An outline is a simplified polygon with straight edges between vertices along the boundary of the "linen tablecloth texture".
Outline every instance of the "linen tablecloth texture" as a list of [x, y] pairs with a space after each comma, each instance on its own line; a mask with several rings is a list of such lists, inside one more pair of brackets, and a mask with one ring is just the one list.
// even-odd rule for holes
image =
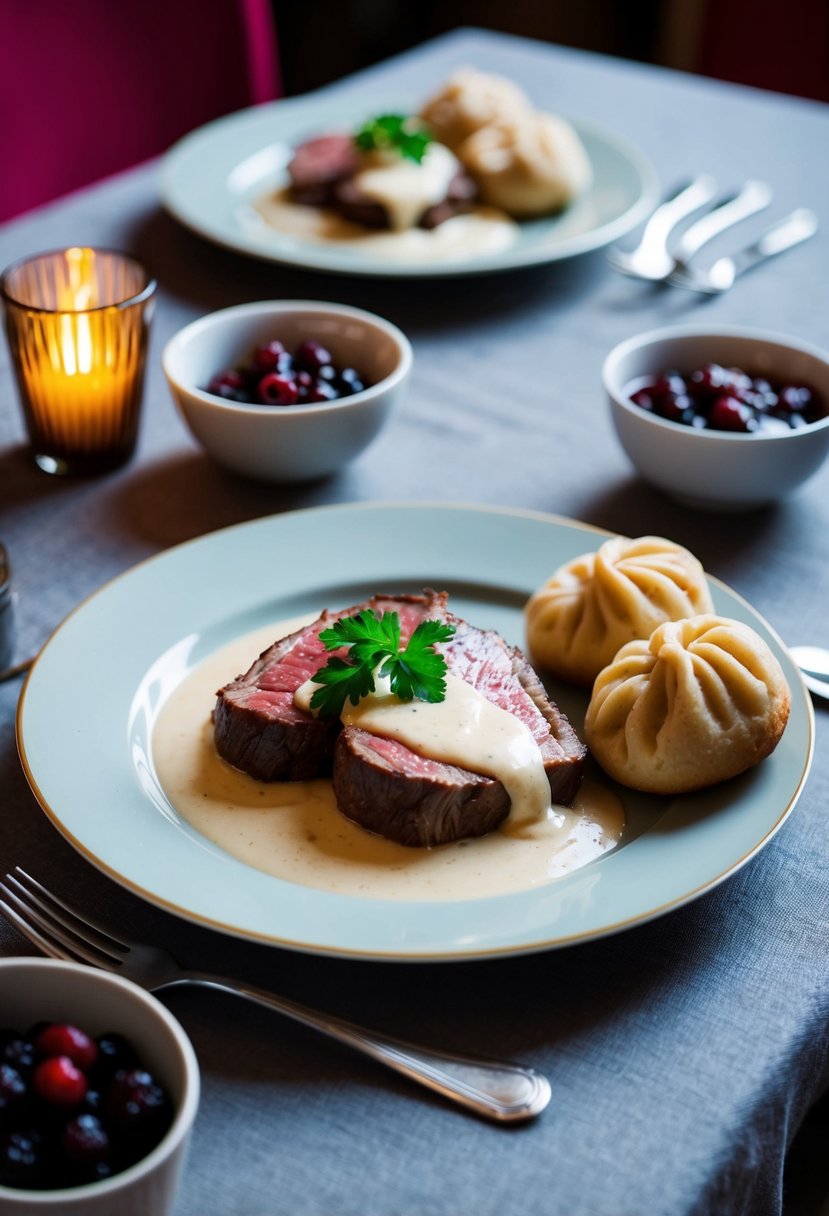
[[[223, 525], [293, 507], [352, 500], [399, 499], [480, 502], [547, 510], [634, 535], [657, 531], [691, 547], [707, 568], [745, 595], [789, 642], [826, 643], [829, 465], [789, 501], [751, 515], [708, 518], [675, 505], [636, 479], [611, 431], [598, 375], [603, 355], [620, 339], [660, 323], [747, 323], [828, 345], [829, 112], [819, 105], [492, 34], [460, 30], [338, 85], [329, 95], [422, 95], [461, 63], [501, 72], [524, 84], [538, 105], [601, 123], [644, 148], [667, 187], [703, 169], [731, 188], [752, 175], [771, 181], [777, 215], [799, 204], [817, 209], [823, 229], [816, 239], [710, 301], [614, 277], [600, 253], [544, 269], [475, 280], [399, 283], [329, 278], [236, 257], [185, 232], [159, 208], [158, 166], [146, 165], [10, 224], [0, 234], [0, 262], [66, 244], [94, 243], [131, 250], [146, 261], [161, 283], [139, 451], [126, 470], [98, 481], [48, 480], [27, 462], [7, 349], [0, 351], [0, 536], [10, 549], [15, 578], [20, 656], [33, 650], [80, 600], [139, 559]], [[19, 683], [2, 685], [0, 867], [18, 863], [127, 931], [164, 941], [188, 964], [227, 971], [368, 1024], [443, 1047], [521, 1059], [548, 1073], [555, 1093], [549, 1110], [530, 1126], [509, 1130], [478, 1121], [336, 1045], [229, 997], [182, 990], [166, 998], [193, 1038], [203, 1068], [204, 1096], [176, 1216], [465, 1216], [703, 1216], [779, 1213], [784, 1153], [805, 1111], [826, 1086], [829, 955], [827, 714], [818, 709], [815, 765], [796, 812], [760, 855], [717, 889], [683, 909], [617, 937], [537, 956], [488, 963], [402, 966], [321, 960], [224, 938], [145, 905], [100, 874], [53, 830], [28, 790], [14, 748], [14, 715]], [[195, 447], [175, 413], [159, 370], [162, 344], [180, 325], [212, 309], [251, 299], [294, 296], [343, 300], [387, 315], [412, 336], [417, 360], [407, 403], [392, 426], [347, 472], [322, 485], [290, 491], [255, 486], [222, 473]], [[27, 954], [26, 943], [0, 922], [0, 950]]]

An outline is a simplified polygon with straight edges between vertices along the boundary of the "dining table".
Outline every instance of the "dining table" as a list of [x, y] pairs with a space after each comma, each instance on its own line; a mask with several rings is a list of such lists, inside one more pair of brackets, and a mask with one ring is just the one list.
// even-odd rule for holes
[[[130, 251], [158, 281], [138, 450], [123, 468], [95, 478], [48, 477], [31, 460], [7, 345], [0, 347], [0, 539], [10, 554], [17, 661], [36, 655], [67, 615], [116, 576], [181, 544], [265, 517], [348, 504], [431, 504], [550, 516], [629, 536], [661, 535], [689, 548], [712, 576], [751, 604], [786, 644], [826, 644], [829, 589], [829, 463], [786, 499], [750, 511], [721, 513], [684, 506], [640, 479], [614, 434], [601, 377], [603, 358], [617, 343], [642, 331], [670, 325], [747, 326], [826, 346], [829, 311], [829, 109], [820, 103], [490, 31], [462, 27], [325, 87], [319, 95], [335, 107], [393, 94], [422, 97], [464, 64], [518, 81], [537, 105], [613, 131], [653, 164], [663, 194], [699, 172], [713, 175], [725, 192], [754, 177], [770, 183], [774, 215], [807, 206], [819, 215], [818, 235], [710, 297], [620, 276], [600, 248], [543, 264], [471, 276], [336, 274], [242, 253], [189, 230], [162, 205], [162, 162], [150, 161], [15, 219], [0, 229], [0, 265], [43, 250], [86, 244]], [[510, 1127], [477, 1117], [349, 1049], [269, 1011], [217, 992], [175, 988], [162, 996], [194, 1043], [202, 1073], [201, 1104], [175, 1209], [176, 1216], [710, 1216], [767, 1216], [782, 1212], [787, 1149], [829, 1080], [829, 717], [816, 702], [811, 770], [791, 815], [721, 879], [658, 913], [579, 940], [467, 958], [385, 958], [285, 947], [202, 923], [135, 893], [61, 833], [30, 790], [15, 744], [23, 676], [0, 683], [0, 874], [19, 866], [117, 931], [166, 946], [185, 965], [232, 976], [374, 1029], [442, 1050], [523, 1062], [549, 1078], [552, 1102], [536, 1119]], [[175, 408], [160, 363], [165, 341], [191, 320], [223, 307], [263, 299], [328, 300], [368, 309], [399, 325], [413, 343], [414, 367], [405, 398], [381, 436], [343, 471], [310, 484], [274, 485], [244, 479], [220, 467], [196, 444]], [[27, 955], [33, 947], [0, 917], [0, 954]], [[479, 536], [481, 569], [510, 558]], [[91, 642], [88, 666], [119, 663]]]

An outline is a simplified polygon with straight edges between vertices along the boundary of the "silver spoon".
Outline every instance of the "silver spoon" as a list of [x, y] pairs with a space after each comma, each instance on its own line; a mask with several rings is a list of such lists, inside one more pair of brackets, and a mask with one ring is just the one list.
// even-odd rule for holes
[[805, 684], [810, 691], [821, 698], [829, 699], [829, 650], [821, 647], [809, 646], [794, 646], [789, 648], [789, 653], [799, 668]]
[[767, 229], [759, 238], [730, 256], [721, 257], [709, 270], [696, 270], [687, 266], [680, 267], [671, 274], [668, 281], [674, 285], [709, 294], [719, 294], [729, 290], [737, 277], [762, 262], [806, 240], [817, 232], [818, 222], [816, 215], [808, 209], [802, 208], [796, 210]]

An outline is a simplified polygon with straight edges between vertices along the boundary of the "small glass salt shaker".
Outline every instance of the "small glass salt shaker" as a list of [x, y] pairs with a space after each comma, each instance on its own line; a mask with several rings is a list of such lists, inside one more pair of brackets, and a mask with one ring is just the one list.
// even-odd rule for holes
[[4, 545], [0, 542], [0, 669], [5, 669], [12, 664], [15, 648], [15, 639], [11, 579], [11, 569], [7, 551]]

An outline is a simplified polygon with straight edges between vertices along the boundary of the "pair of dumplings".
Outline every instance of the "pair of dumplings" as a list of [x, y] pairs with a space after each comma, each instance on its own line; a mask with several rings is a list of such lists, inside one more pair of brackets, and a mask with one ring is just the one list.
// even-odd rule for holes
[[509, 80], [467, 68], [456, 71], [439, 92], [427, 101], [420, 114], [438, 140], [451, 149], [477, 183], [483, 201], [521, 220], [560, 211], [592, 181], [592, 168], [582, 142], [570, 124], [558, 116], [535, 111], [525, 93]]
[[632, 539], [617, 537], [604, 543], [596, 554], [587, 554], [563, 566], [527, 603], [528, 646], [535, 660], [557, 676], [593, 686], [585, 721], [585, 739], [596, 760], [612, 778], [633, 789], [669, 795], [700, 789], [738, 775], [772, 753], [788, 721], [791, 697], [782, 669], [765, 641], [749, 626], [715, 614], [702, 566], [686, 549], [660, 537]]

